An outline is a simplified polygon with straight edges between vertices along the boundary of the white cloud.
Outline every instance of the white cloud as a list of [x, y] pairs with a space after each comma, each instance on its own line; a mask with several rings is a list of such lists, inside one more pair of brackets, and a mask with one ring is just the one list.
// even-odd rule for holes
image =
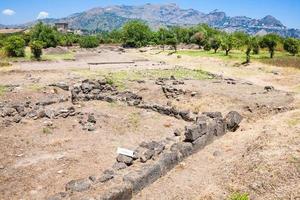
[[8, 9], [6, 9], [2, 11], [3, 16], [4, 15], [11, 16], [15, 14], [16, 12], [14, 10]]
[[41, 11], [38, 16], [37, 19], [44, 19], [48, 17], [49, 15], [49, 13], [44, 11]]

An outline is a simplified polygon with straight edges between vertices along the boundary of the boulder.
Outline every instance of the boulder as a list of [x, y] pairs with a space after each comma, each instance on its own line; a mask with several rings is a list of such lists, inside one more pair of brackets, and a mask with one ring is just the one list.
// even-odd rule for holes
[[99, 179], [99, 182], [103, 183], [108, 181], [114, 178], [114, 171], [110, 170], [105, 170]]
[[232, 111], [228, 113], [225, 118], [226, 124], [227, 129], [230, 131], [234, 132], [239, 128], [239, 124], [240, 124], [243, 118], [239, 113], [235, 111]]

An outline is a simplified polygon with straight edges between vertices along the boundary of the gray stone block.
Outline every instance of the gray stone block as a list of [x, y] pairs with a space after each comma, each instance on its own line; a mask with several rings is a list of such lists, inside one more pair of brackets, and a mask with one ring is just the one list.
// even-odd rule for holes
[[91, 180], [87, 179], [79, 179], [77, 180], [73, 180], [68, 183], [67, 183], [65, 187], [66, 191], [76, 192], [80, 192], [88, 190], [91, 186], [92, 183]]
[[191, 143], [187, 142], [180, 142], [173, 144], [170, 149], [170, 150], [174, 152], [175, 151], [181, 152], [180, 153], [182, 157], [182, 159], [187, 157], [193, 153], [193, 145]]
[[178, 152], [174, 151], [170, 152], [163, 153], [162, 155], [161, 155], [159, 160], [158, 163], [160, 166], [162, 175], [166, 174], [169, 171], [180, 162], [180, 156]]
[[204, 121], [199, 121], [201, 122], [197, 122], [197, 124], [189, 126], [186, 127], [185, 132], [185, 140], [188, 141], [194, 141], [198, 138], [207, 133], [207, 123]]
[[136, 193], [140, 191], [147, 186], [154, 182], [159, 178], [161, 177], [161, 170], [160, 165], [156, 164], [154, 165], [147, 165], [142, 168], [142, 169], [135, 171], [129, 173], [124, 176], [123, 179], [125, 183], [131, 184], [133, 192]]
[[196, 140], [192, 142], [193, 146], [193, 151], [196, 152], [202, 149], [207, 145], [213, 141], [214, 135], [210, 133], [209, 133], [207, 134], [206, 134], [202, 136]]
[[130, 185], [126, 184], [122, 184], [122, 185], [117, 186], [111, 189], [106, 193], [97, 198], [97, 200], [128, 200], [132, 199], [132, 189]]

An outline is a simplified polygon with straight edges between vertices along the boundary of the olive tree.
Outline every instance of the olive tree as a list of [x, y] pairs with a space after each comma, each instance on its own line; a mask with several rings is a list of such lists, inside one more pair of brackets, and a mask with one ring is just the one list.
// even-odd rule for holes
[[275, 34], [268, 34], [264, 36], [263, 36], [262, 40], [260, 42], [260, 46], [263, 48], [268, 48], [270, 54], [270, 58], [273, 58], [274, 56], [275, 51], [279, 38], [279, 36]]
[[227, 34], [225, 33], [222, 38], [221, 46], [224, 51], [225, 51], [225, 55], [228, 56], [229, 52], [236, 46], [236, 40], [232, 34]]

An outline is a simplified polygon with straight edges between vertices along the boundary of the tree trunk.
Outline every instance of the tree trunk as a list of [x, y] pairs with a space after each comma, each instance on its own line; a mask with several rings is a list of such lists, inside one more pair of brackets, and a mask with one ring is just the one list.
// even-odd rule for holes
[[271, 51], [270, 54], [270, 55], [271, 60], [274, 56], [274, 51]]
[[214, 53], [218, 52], [217, 51], [217, 49], [214, 49]]
[[228, 56], [230, 50], [226, 50], [226, 54], [224, 55]]

